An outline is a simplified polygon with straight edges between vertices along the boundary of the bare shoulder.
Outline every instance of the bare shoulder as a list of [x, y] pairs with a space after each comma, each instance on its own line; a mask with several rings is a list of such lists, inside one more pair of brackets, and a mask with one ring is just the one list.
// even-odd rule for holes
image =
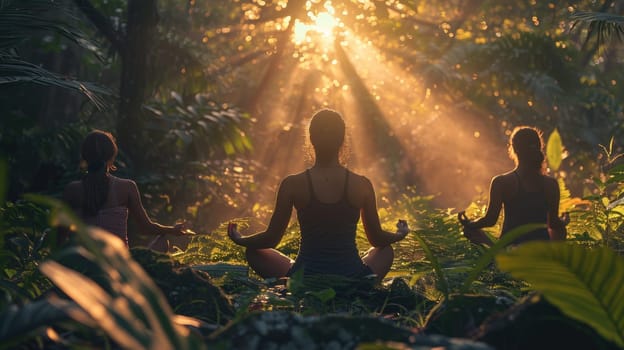
[[281, 184], [281, 186], [286, 186], [290, 187], [293, 186], [297, 186], [304, 182], [305, 180], [305, 172], [299, 172], [301, 173], [293, 174], [289, 175], [282, 179]]
[[365, 200], [369, 200], [375, 198], [375, 193], [373, 183], [365, 176], [356, 173], [350, 172], [349, 181], [349, 191], [353, 197], [355, 202], [361, 202]]
[[349, 178], [349, 202], [353, 205], [360, 208], [364, 207], [368, 203], [375, 203], [375, 193], [372, 182], [365, 176], [354, 173], [350, 171]]
[[543, 176], [545, 188], [550, 191], [556, 191], [559, 189], [559, 185], [558, 180], [550, 176], [545, 175]]
[[69, 183], [69, 184], [65, 186], [63, 195], [65, 200], [72, 200], [80, 196], [82, 192], [82, 181], [78, 180], [77, 181], [73, 181]]
[[121, 205], [125, 206], [132, 202], [140, 202], [140, 195], [138, 187], [135, 181], [128, 179], [116, 177], [111, 175], [111, 186], [110, 190], [115, 192], [118, 203], [115, 203], [115, 205]]
[[503, 179], [506, 181], [508, 181], [512, 179], [516, 179], [518, 176], [518, 175], [515, 170], [512, 170], [507, 172], [494, 176], [494, 178], [498, 178]]
[[111, 175], [110, 176], [113, 181], [114, 181], [115, 185], [125, 189], [129, 189], [136, 188], [137, 186], [136, 182], [130, 179], [122, 178]]
[[515, 184], [515, 175], [511, 172], [506, 172], [508, 173], [499, 174], [494, 176], [491, 181], [492, 185], [503, 186], [508, 186], [511, 184]]
[[558, 186], [558, 180], [553, 177], [547, 175], [543, 175], [544, 180], [547, 185], [552, 186]]
[[66, 185], [65, 189], [65, 193], [69, 193], [77, 191], [82, 189], [82, 181], [78, 180], [77, 181], [73, 181]]
[[305, 174], [305, 171], [300, 173], [294, 174], [289, 175], [282, 179], [279, 186], [279, 190], [282, 194], [286, 194], [291, 195], [301, 192], [302, 189], [307, 189]]
[[372, 187], [372, 183], [366, 176], [355, 173], [350, 171], [350, 181], [359, 188], [363, 188]]

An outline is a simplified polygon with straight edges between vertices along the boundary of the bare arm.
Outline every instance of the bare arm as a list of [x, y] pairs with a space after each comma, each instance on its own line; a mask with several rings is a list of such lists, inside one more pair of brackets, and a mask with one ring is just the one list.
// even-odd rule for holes
[[496, 224], [503, 204], [503, 179], [501, 176], [497, 176], [492, 179], [490, 187], [489, 203], [488, 204], [485, 216], [475, 221], [462, 221], [462, 224], [467, 227], [473, 229], [477, 229], [485, 227], [490, 227]]
[[372, 185], [369, 180], [365, 178], [365, 179], [362, 191], [365, 197], [361, 211], [362, 220], [367, 237], [371, 245], [375, 247], [384, 247], [401, 240], [406, 236], [409, 231], [407, 224], [403, 221], [401, 219], [397, 225], [398, 228], [397, 233], [393, 233], [383, 230], [381, 226], [377, 210], [375, 193]]
[[559, 216], [559, 211], [560, 193], [559, 186], [556, 180], [548, 177], [546, 188], [546, 197], [548, 206], [547, 221], [549, 234], [551, 240], [565, 240], [567, 235], [566, 222], [562, 221]]
[[142, 204], [138, 187], [134, 181], [128, 180], [129, 187], [128, 192], [128, 207], [130, 216], [132, 217], [139, 226], [141, 233], [158, 234], [162, 234], [183, 235], [183, 225], [170, 226], [166, 226], [152, 221], [147, 214]]
[[292, 178], [288, 177], [280, 184], [278, 191], [274, 210], [270, 222], [266, 231], [247, 236], [242, 236], [237, 230], [235, 225], [228, 228], [228, 235], [236, 244], [253, 249], [257, 249], [274, 248], [281, 241], [290, 219], [294, 202]]

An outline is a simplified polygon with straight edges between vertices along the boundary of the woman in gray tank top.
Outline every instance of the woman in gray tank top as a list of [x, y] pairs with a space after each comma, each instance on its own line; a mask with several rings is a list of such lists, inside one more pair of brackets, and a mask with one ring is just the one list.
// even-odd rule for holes
[[[228, 235], [237, 244], [246, 247], [246, 257], [251, 268], [264, 278], [288, 276], [295, 271], [302, 270], [304, 274], [329, 274], [353, 277], [375, 274], [379, 280], [385, 276], [391, 267], [394, 256], [391, 244], [403, 239], [409, 231], [407, 223], [399, 219], [396, 234], [382, 230], [377, 212], [375, 192], [371, 183], [367, 178], [349, 171], [340, 163], [340, 154], [343, 147], [345, 132], [345, 124], [340, 114], [332, 110], [324, 109], [314, 114], [309, 127], [309, 137], [314, 150], [315, 161], [312, 167], [298, 174], [287, 176], [279, 186], [275, 207], [270, 222], [266, 231], [244, 236], [238, 231], [235, 224], [229, 224]], [[293, 260], [274, 249], [282, 238], [290, 219], [293, 207], [296, 211], [301, 230], [301, 244], [297, 258]], [[356, 227], [361, 216], [368, 241], [373, 246], [361, 259], [355, 243]]]

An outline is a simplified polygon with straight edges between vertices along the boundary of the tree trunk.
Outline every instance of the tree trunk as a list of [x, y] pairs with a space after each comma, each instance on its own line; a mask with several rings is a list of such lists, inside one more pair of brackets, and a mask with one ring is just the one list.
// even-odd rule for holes
[[149, 61], [153, 40], [158, 21], [157, 0], [129, 0], [128, 5], [127, 32], [123, 48], [121, 52], [122, 66], [120, 89], [119, 94], [120, 98], [118, 114], [117, 133], [120, 145], [135, 165], [140, 167], [142, 163], [141, 151], [137, 146], [143, 129], [144, 121], [142, 115], [142, 106], [147, 93]]

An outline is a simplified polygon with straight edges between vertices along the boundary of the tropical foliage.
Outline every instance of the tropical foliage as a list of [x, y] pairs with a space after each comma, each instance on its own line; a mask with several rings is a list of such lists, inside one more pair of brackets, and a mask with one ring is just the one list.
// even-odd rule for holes
[[[221, 348], [315, 347], [506, 349], [536, 347], [623, 348], [622, 257], [624, 250], [624, 201], [622, 53], [622, 1], [368, 1], [238, 0], [234, 1], [114, 0], [0, 0], [0, 337], [0, 348]], [[414, 231], [396, 246], [393, 269], [381, 284], [331, 278], [305, 279], [297, 274], [287, 281], [260, 279], [245, 266], [244, 251], [227, 239], [226, 225], [233, 220], [246, 232], [260, 230], [269, 220], [278, 179], [307, 165], [302, 152], [307, 117], [323, 105], [341, 110], [350, 125], [351, 169], [369, 175], [377, 190], [382, 225], [391, 230], [398, 219], [407, 219]], [[500, 222], [486, 231], [494, 246], [473, 245], [462, 234], [456, 213], [463, 209], [470, 218], [484, 215], [487, 184], [492, 175], [512, 167], [506, 156], [507, 138], [514, 126], [532, 124], [545, 131], [548, 172], [560, 182], [560, 211], [570, 213], [567, 243], [535, 243], [510, 249], [509, 243], [535, 227], [525, 225], [499, 240]], [[81, 139], [94, 127], [111, 131], [119, 140], [118, 174], [137, 181], [150, 216], [165, 223], [184, 218], [199, 234], [188, 240], [171, 239], [172, 249], [160, 254], [139, 247], [128, 251], [105, 232], [87, 228], [56, 200], [68, 182], [80, 177], [79, 152]], [[277, 248], [294, 258], [299, 246], [299, 229], [294, 219]], [[57, 247], [57, 231], [68, 225], [77, 232], [73, 245]], [[361, 224], [356, 233], [360, 251], [370, 247]], [[130, 236], [133, 246], [151, 242], [153, 237]]]
[[497, 260], [501, 269], [509, 272], [516, 277], [527, 280], [535, 289], [543, 292], [546, 298], [565, 313], [578, 320], [587, 323], [605, 337], [619, 346], [623, 346], [624, 323], [623, 302], [618, 296], [622, 295], [622, 280], [624, 276], [624, 260], [612, 250], [608, 248], [589, 250], [577, 245], [569, 245], [561, 243], [546, 244], [542, 243], [530, 243], [511, 252], [499, 256]]

